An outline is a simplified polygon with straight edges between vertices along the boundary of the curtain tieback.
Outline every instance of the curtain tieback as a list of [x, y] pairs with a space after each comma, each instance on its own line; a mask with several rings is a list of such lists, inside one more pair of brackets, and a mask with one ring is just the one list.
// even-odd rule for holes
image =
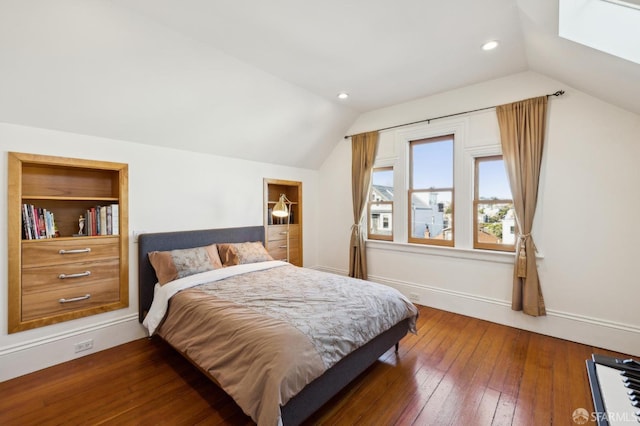
[[534, 252], [537, 252], [537, 248], [534, 243], [530, 233], [528, 233], [519, 235], [519, 239], [517, 247], [517, 277], [522, 278], [526, 278], [527, 274], [527, 259], [526, 244], [527, 240], [531, 240]]
[[354, 246], [359, 246], [360, 235], [361, 231], [361, 225], [359, 224], [353, 224], [351, 227], [351, 232], [354, 237]]
[[351, 227], [352, 233], [354, 230], [357, 236], [360, 233], [361, 229], [361, 224], [353, 224]]
[[535, 252], [537, 253], [538, 251], [534, 241], [531, 235], [531, 233], [527, 233], [525, 234], [521, 234], [519, 237], [521, 246], [524, 247], [527, 240], [531, 240], [532, 246]]

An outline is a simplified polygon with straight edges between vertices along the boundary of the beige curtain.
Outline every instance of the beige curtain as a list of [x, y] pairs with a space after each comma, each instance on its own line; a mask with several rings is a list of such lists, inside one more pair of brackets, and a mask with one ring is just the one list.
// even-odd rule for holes
[[536, 249], [531, 232], [537, 201], [539, 179], [546, 124], [546, 115], [547, 97], [543, 96], [496, 107], [500, 131], [503, 156], [512, 193], [518, 234], [514, 272], [512, 303], [512, 310], [521, 310], [525, 313], [534, 316], [546, 315], [545, 307], [536, 266]]
[[363, 279], [367, 279], [367, 271], [366, 252], [364, 238], [361, 226], [363, 216], [368, 200], [372, 171], [377, 149], [378, 136], [378, 132], [375, 131], [352, 136], [352, 187], [353, 215], [354, 223], [352, 226], [350, 242], [349, 276]]

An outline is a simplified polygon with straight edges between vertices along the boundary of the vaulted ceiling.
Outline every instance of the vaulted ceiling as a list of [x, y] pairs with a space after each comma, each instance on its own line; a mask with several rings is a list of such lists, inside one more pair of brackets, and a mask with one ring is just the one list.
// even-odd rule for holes
[[[640, 115], [640, 65], [607, 54], [558, 37], [558, 0], [394, 0], [326, 0], [319, 2], [287, 0], [0, 0], [0, 121], [305, 168], [318, 168], [360, 113], [527, 70], [541, 73]], [[479, 46], [491, 38], [501, 41], [499, 48], [485, 53]], [[341, 91], [351, 94], [346, 101], [335, 97]]]

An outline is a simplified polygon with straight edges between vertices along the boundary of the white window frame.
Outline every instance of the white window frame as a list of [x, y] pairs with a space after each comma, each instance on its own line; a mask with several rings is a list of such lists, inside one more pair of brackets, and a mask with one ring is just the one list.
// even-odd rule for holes
[[[394, 241], [405, 243], [409, 242], [409, 226], [405, 221], [408, 217], [408, 191], [410, 184], [409, 180], [410, 174], [410, 141], [426, 139], [449, 135], [453, 135], [454, 142], [454, 160], [453, 168], [454, 172], [453, 181], [454, 192], [452, 201], [455, 206], [465, 206], [463, 196], [466, 191], [460, 191], [459, 186], [464, 180], [463, 172], [464, 166], [463, 148], [468, 122], [468, 118], [458, 118], [458, 119], [439, 122], [431, 124], [411, 127], [395, 132], [395, 151], [398, 155], [394, 178], [394, 183], [396, 191], [394, 195], [394, 214], [396, 218], [394, 227], [395, 235]], [[465, 218], [461, 215], [460, 208], [456, 208], [453, 213], [456, 230], [453, 247], [442, 247], [451, 249], [459, 246], [459, 234], [468, 232], [468, 225], [463, 222]], [[427, 244], [415, 244], [422, 246]]]

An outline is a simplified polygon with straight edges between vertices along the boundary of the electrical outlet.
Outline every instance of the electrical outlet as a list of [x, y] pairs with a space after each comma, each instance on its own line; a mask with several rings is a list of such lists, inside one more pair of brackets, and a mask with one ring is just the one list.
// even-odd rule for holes
[[408, 298], [413, 302], [419, 302], [420, 298], [418, 293], [409, 293]]
[[76, 353], [88, 350], [92, 348], [93, 348], [93, 339], [89, 339], [75, 344], [75, 351]]

